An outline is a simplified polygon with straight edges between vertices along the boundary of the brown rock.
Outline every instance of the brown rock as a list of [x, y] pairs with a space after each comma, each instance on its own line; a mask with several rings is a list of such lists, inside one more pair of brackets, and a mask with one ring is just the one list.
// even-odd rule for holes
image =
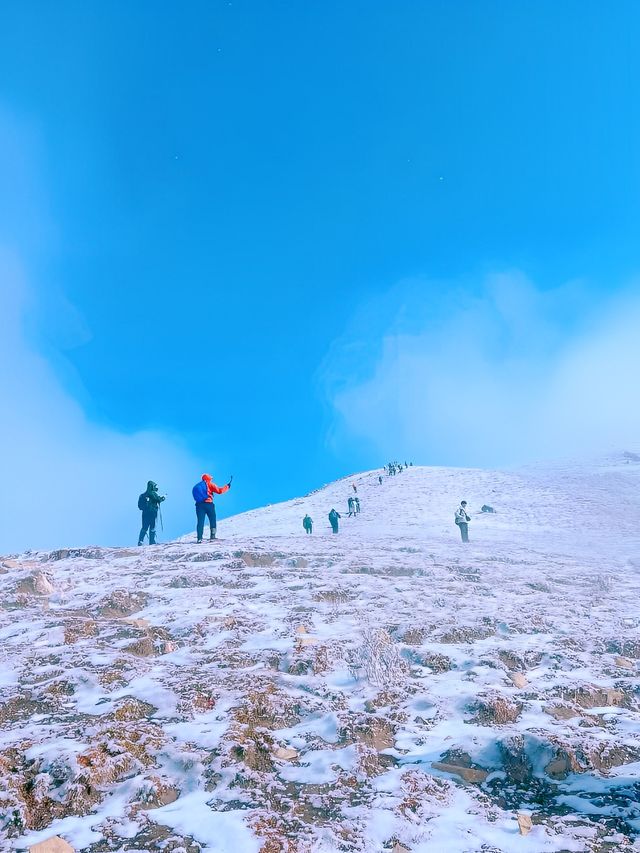
[[312, 645], [318, 642], [317, 638], [312, 636], [308, 634], [306, 627], [304, 625], [300, 625], [296, 630], [297, 638], [297, 644], [300, 646], [307, 646]]
[[560, 747], [558, 748], [554, 757], [544, 768], [546, 773], [552, 778], [557, 780], [561, 780], [565, 778], [571, 773], [581, 773], [586, 771], [587, 767], [584, 761], [579, 760], [573, 749]]
[[49, 576], [43, 572], [40, 571], [25, 579], [17, 586], [17, 592], [29, 595], [33, 594], [47, 596], [54, 592], [54, 588]]
[[509, 676], [515, 687], [519, 689], [522, 689], [527, 686], [528, 682], [526, 678], [523, 673], [517, 672], [510, 672]]
[[557, 720], [567, 720], [581, 716], [580, 713], [574, 706], [559, 704], [544, 706], [543, 711]]
[[522, 813], [517, 813], [517, 819], [519, 830], [521, 835], [525, 836], [531, 832], [532, 828], [532, 820], [530, 816]]
[[432, 762], [432, 767], [437, 770], [459, 776], [465, 781], [474, 784], [480, 784], [484, 782], [489, 775], [487, 771], [480, 769], [468, 767], [462, 767], [455, 765], [442, 762]]
[[518, 703], [514, 703], [504, 697], [497, 695], [480, 697], [469, 709], [474, 713], [473, 721], [480, 725], [503, 725], [515, 722], [519, 716], [522, 710], [522, 705]]
[[151, 628], [151, 623], [147, 620], [143, 618], [125, 617], [123, 621], [133, 626], [141, 629], [146, 630]]
[[74, 849], [68, 843], [58, 836], [54, 836], [46, 840], [38, 843], [29, 847], [29, 853], [74, 853]]
[[574, 695], [574, 701], [581, 707], [587, 709], [604, 706], [622, 706], [626, 697], [621, 690], [603, 688], [592, 686], [588, 686], [577, 689]]
[[622, 668], [634, 671], [635, 667], [633, 662], [627, 658], [620, 656], [616, 656], [614, 661], [616, 666]]
[[274, 752], [275, 757], [281, 760], [292, 761], [297, 760], [299, 756], [298, 750], [292, 748], [284, 747], [278, 747]]

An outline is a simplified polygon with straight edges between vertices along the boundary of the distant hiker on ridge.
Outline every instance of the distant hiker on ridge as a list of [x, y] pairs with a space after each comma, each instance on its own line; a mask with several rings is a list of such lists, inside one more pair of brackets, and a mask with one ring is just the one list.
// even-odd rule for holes
[[138, 546], [142, 546], [148, 530], [149, 544], [156, 544], [156, 521], [160, 505], [165, 500], [165, 496], [159, 495], [157, 483], [148, 480], [146, 491], [139, 496], [138, 503], [138, 509], [142, 511], [142, 526], [139, 535]]
[[378, 476], [378, 481], [380, 485], [381, 485], [383, 481], [382, 476]]
[[348, 517], [356, 516], [355, 515], [355, 513], [354, 498], [350, 496], [348, 499]]
[[313, 527], [313, 520], [307, 513], [303, 520], [303, 527], [307, 534], [311, 534]]
[[460, 530], [462, 541], [467, 542], [469, 541], [468, 534], [468, 524], [471, 520], [466, 510], [467, 502], [463, 500], [460, 505], [455, 514], [455, 522], [458, 526]]
[[332, 529], [333, 534], [337, 534], [339, 529], [339, 520], [341, 517], [339, 513], [338, 513], [333, 507], [328, 516]]
[[354, 500], [355, 509], [355, 513], [358, 514], [360, 513], [360, 502], [358, 497], [357, 496]]
[[352, 486], [354, 493], [357, 493], [357, 487], [355, 483], [353, 483]]
[[208, 474], [203, 474], [201, 480], [193, 488], [192, 493], [195, 503], [197, 522], [197, 544], [202, 542], [205, 520], [208, 517], [210, 529], [210, 540], [214, 540], [216, 536], [217, 527], [215, 507], [213, 501], [213, 494], [225, 494], [230, 488], [233, 477], [231, 477], [228, 483], [223, 487], [219, 487], [213, 482], [212, 477]]

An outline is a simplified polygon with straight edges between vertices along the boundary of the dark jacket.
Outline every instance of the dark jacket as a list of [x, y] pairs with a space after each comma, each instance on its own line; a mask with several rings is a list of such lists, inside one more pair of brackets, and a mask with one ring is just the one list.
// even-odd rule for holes
[[165, 500], [165, 496], [159, 495], [157, 484], [152, 481], [149, 481], [145, 492], [139, 497], [139, 508], [145, 513], [154, 515], [158, 513], [159, 505]]

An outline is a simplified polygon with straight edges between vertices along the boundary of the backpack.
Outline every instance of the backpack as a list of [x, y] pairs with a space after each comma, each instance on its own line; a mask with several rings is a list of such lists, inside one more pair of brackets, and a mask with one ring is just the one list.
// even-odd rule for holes
[[146, 492], [140, 495], [138, 501], [138, 510], [144, 511], [148, 506], [148, 501]]
[[205, 502], [208, 497], [208, 490], [207, 485], [205, 481], [201, 480], [193, 487], [192, 492], [193, 497], [195, 502], [198, 503]]

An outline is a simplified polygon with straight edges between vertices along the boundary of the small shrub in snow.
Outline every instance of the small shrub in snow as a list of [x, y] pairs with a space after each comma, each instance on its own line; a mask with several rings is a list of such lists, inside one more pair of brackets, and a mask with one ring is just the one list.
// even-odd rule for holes
[[407, 677], [409, 670], [407, 663], [401, 656], [398, 648], [394, 643], [388, 632], [382, 629], [368, 629], [364, 632], [362, 646], [355, 652], [351, 664], [351, 673], [357, 678], [363, 675], [375, 686], [383, 688], [390, 688], [402, 682]]

